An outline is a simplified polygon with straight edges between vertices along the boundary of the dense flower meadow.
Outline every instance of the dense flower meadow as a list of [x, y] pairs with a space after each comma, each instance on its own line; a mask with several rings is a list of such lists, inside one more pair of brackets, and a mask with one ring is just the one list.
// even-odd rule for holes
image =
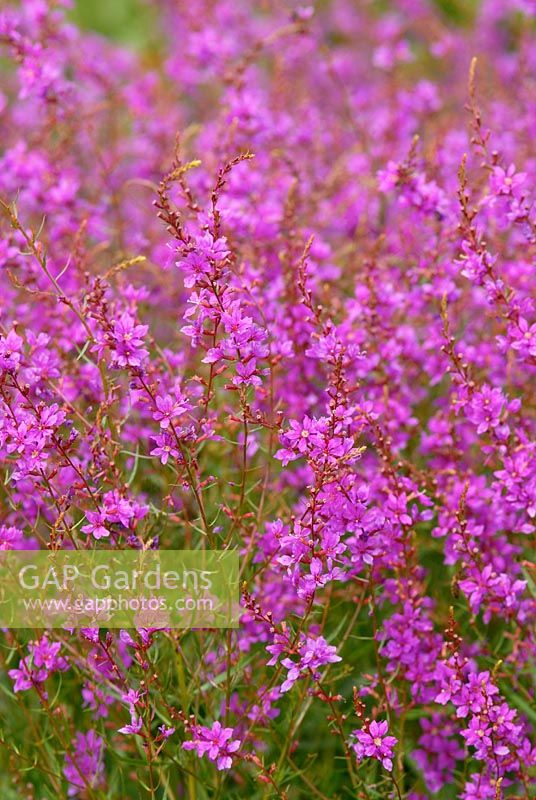
[[533, 0], [485, 0], [456, 17], [429, 0], [318, 0], [316, 7], [275, 0], [145, 0], [152, 24], [144, 45], [131, 49], [75, 26], [66, 0], [7, 0], [0, 10], [0, 509], [0, 549], [235, 549], [240, 553], [243, 617], [237, 630], [3, 630], [0, 634], [0, 793], [3, 800], [48, 798], [188, 800], [235, 798], [485, 799], [530, 798], [536, 753], [531, 737], [536, 586], [531, 558], [536, 515], [535, 377], [536, 373], [536, 206], [536, 9]]

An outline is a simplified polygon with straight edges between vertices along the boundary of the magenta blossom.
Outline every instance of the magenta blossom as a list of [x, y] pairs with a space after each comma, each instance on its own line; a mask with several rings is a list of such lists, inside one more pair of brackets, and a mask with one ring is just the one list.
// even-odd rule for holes
[[358, 759], [361, 760], [366, 757], [371, 757], [379, 760], [387, 771], [392, 771], [393, 764], [392, 759], [394, 755], [394, 747], [397, 742], [396, 738], [387, 734], [388, 728], [388, 721], [377, 722], [374, 719], [369, 725], [360, 730], [355, 730], [353, 733], [357, 740], [352, 746]]
[[90, 730], [86, 733], [77, 732], [75, 737], [72, 754], [68, 753], [65, 758], [64, 774], [69, 784], [67, 793], [70, 798], [77, 795], [86, 796], [88, 787], [94, 789], [101, 785], [104, 772], [103, 754], [104, 750], [103, 740], [94, 730]]
[[215, 721], [210, 728], [208, 727], [197, 725], [192, 728], [193, 739], [183, 743], [182, 748], [188, 750], [195, 750], [200, 758], [206, 754], [210, 760], [216, 762], [218, 770], [230, 769], [232, 765], [232, 754], [238, 750], [241, 744], [240, 739], [233, 739], [234, 730], [230, 727], [223, 727], [219, 721]]

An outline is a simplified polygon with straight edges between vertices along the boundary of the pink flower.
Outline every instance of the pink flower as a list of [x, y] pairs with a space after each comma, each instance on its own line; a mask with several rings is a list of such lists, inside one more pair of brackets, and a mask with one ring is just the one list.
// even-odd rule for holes
[[175, 438], [170, 433], [164, 432], [164, 433], [151, 437], [155, 442], [157, 446], [150, 451], [150, 454], [159, 457], [162, 464], [166, 465], [170, 457], [177, 459], [181, 456], [180, 455]]
[[206, 754], [210, 760], [216, 762], [218, 770], [230, 769], [232, 765], [232, 754], [238, 750], [241, 744], [240, 739], [232, 739], [234, 732], [233, 728], [229, 727], [222, 727], [220, 721], [215, 721], [210, 728], [198, 725], [193, 726], [192, 731], [193, 739], [183, 743], [182, 748], [188, 750], [195, 750], [200, 758]]
[[104, 524], [106, 520], [106, 513], [99, 511], [90, 511], [86, 511], [86, 517], [89, 523], [81, 527], [82, 532], [93, 535], [94, 538], [98, 540], [102, 538], [108, 538], [111, 532], [106, 528]]
[[85, 795], [88, 786], [96, 789], [101, 785], [104, 773], [104, 765], [103, 761], [104, 745], [103, 740], [94, 730], [90, 730], [85, 733], [77, 732], [73, 744], [72, 755], [68, 753], [65, 758], [64, 774], [69, 784], [68, 793], [70, 797], [79, 794]]
[[142, 718], [131, 712], [131, 722], [117, 730], [119, 733], [128, 734], [141, 735], [143, 724]]
[[467, 408], [467, 418], [477, 426], [477, 433], [480, 435], [498, 426], [500, 422], [500, 418], [503, 407], [505, 403], [505, 398], [500, 388], [493, 388], [485, 383], [480, 391], [475, 392]]
[[516, 195], [525, 182], [527, 177], [526, 173], [516, 173], [515, 165], [511, 164], [506, 170], [499, 166], [493, 168], [490, 179], [490, 185], [493, 192], [497, 195]]
[[18, 368], [20, 364], [21, 358], [23, 339], [12, 330], [5, 336], [0, 336], [0, 371], [15, 372]]
[[387, 721], [378, 722], [372, 721], [369, 725], [360, 730], [355, 730], [353, 733], [357, 740], [352, 746], [359, 761], [365, 757], [372, 757], [380, 761], [386, 770], [392, 771], [393, 764], [392, 759], [394, 755], [394, 747], [398, 741], [395, 737], [387, 735], [388, 727]]

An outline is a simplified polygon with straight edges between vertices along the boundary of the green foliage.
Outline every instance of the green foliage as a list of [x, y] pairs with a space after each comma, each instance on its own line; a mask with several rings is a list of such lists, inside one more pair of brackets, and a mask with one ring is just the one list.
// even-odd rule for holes
[[71, 18], [79, 27], [93, 30], [115, 40], [137, 47], [142, 47], [148, 44], [151, 36], [155, 34], [155, 23], [153, 11], [145, 4], [139, 0], [77, 0], [74, 5]]

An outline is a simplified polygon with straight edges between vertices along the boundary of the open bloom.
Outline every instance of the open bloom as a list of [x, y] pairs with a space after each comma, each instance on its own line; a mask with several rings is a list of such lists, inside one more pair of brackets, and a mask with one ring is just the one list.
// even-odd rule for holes
[[234, 732], [233, 728], [229, 727], [223, 727], [219, 721], [215, 721], [210, 728], [198, 725], [193, 727], [192, 732], [194, 738], [190, 741], [183, 742], [182, 748], [188, 750], [195, 750], [200, 758], [206, 754], [210, 760], [216, 762], [218, 770], [229, 769], [232, 765], [232, 761], [231, 754], [235, 752], [239, 749], [241, 742], [237, 739], [232, 739]]
[[388, 730], [388, 721], [378, 722], [373, 720], [368, 726], [360, 730], [355, 730], [353, 733], [357, 740], [352, 746], [359, 761], [365, 757], [371, 757], [375, 758], [381, 762], [385, 769], [391, 772], [393, 765], [392, 759], [394, 754], [394, 747], [397, 742], [395, 737], [386, 735]]

